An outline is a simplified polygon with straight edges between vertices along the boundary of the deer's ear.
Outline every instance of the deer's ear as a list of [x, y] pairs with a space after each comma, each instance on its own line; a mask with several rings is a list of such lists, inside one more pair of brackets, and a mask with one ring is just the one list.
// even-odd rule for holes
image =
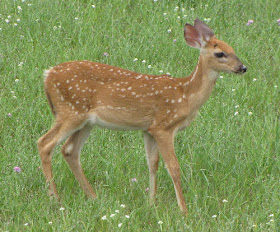
[[194, 27], [201, 33], [206, 43], [207, 42], [208, 42], [213, 35], [214, 37], [214, 33], [213, 32], [205, 23], [198, 19], [196, 19], [194, 23]]
[[186, 41], [189, 46], [196, 48], [201, 48], [202, 46], [202, 40], [203, 38], [200, 32], [193, 26], [189, 24], [186, 24], [184, 28], [184, 36]]

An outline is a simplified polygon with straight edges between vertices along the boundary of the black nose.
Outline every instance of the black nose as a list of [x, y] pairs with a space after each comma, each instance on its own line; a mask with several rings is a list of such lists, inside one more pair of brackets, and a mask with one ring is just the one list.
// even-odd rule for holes
[[242, 73], [245, 73], [247, 71], [247, 67], [243, 65], [242, 65], [240, 69]]

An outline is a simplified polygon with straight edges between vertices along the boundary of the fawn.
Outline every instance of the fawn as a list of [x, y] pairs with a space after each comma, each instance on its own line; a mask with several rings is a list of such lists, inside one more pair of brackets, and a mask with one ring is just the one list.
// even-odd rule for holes
[[76, 178], [87, 195], [92, 198], [97, 198], [95, 193], [84, 174], [80, 162], [80, 152], [94, 125], [106, 128], [124, 130], [143, 130], [144, 140], [150, 179], [150, 195], [151, 201], [156, 195], [156, 173], [159, 161], [159, 151], [161, 155], [173, 182], [179, 207], [183, 213], [187, 215], [187, 209], [181, 186], [179, 164], [174, 151], [174, 137], [177, 132], [187, 127], [197, 114], [198, 110], [209, 97], [214, 87], [220, 72], [227, 72], [239, 74], [245, 73], [247, 69], [236, 56], [232, 47], [215, 37], [213, 31], [204, 23], [196, 18], [194, 25], [186, 24], [184, 28], [184, 37], [189, 46], [200, 49], [199, 60], [192, 75], [182, 78], [174, 78], [168, 75], [147, 75], [104, 64], [88, 61], [75, 61], [63, 63], [45, 71], [45, 92], [52, 111], [55, 116], [55, 122], [52, 128], [38, 140], [38, 148], [42, 164], [42, 169], [49, 187], [48, 194], [58, 196], [52, 173], [51, 162], [52, 154], [55, 147], [68, 137], [66, 142], [62, 147], [62, 153]]

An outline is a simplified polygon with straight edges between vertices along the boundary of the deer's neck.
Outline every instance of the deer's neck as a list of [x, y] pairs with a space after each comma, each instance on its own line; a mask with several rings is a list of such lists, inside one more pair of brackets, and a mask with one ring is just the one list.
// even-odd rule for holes
[[207, 101], [214, 88], [216, 81], [218, 77], [218, 72], [214, 71], [210, 66], [206, 59], [201, 55], [199, 58], [198, 64], [192, 74], [184, 79], [184, 90], [186, 97], [190, 99], [189, 102], [191, 108], [198, 108]]

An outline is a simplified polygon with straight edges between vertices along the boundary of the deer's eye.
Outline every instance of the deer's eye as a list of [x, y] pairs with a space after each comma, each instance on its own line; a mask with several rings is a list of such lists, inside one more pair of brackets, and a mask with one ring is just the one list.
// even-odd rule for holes
[[227, 55], [223, 52], [218, 52], [220, 53], [215, 53], [215, 56], [219, 58], [227, 57], [225, 56]]

